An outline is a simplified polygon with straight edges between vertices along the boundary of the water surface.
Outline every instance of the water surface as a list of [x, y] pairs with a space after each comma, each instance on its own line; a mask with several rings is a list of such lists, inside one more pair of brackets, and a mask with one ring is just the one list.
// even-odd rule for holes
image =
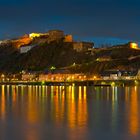
[[121, 140], [140, 140], [140, 87], [100, 87], [72, 86], [28, 86], [2, 85], [0, 88], [0, 140], [56, 140]]

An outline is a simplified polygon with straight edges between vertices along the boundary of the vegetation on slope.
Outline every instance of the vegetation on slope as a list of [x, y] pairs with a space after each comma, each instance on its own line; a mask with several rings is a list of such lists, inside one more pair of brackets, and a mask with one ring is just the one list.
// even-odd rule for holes
[[[19, 49], [18, 49], [11, 44], [1, 45], [0, 48], [0, 72], [14, 73], [19, 72], [23, 70], [32, 71], [43, 71], [50, 68], [51, 66], [55, 66], [57, 68], [64, 68], [69, 70], [74, 73], [74, 72], [95, 73], [97, 74], [105, 70], [112, 69], [139, 69], [140, 67], [140, 50], [132, 49], [128, 47], [119, 47], [121, 48], [115, 47], [98, 49], [94, 49], [93, 54], [91, 54], [84, 52], [76, 52], [73, 48], [72, 43], [67, 43], [62, 40], [58, 40], [48, 44], [44, 41], [39, 43], [36, 47], [33, 48], [28, 52], [24, 54], [20, 54]], [[109, 57], [109, 58], [108, 62], [106, 59], [104, 61], [104, 57]], [[98, 61], [99, 59], [100, 57], [102, 61]]]

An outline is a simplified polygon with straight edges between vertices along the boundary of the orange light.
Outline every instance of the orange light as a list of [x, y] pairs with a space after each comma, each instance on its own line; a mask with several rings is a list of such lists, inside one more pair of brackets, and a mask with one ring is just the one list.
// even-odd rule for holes
[[92, 78], [96, 79], [98, 77], [95, 76]]
[[130, 48], [134, 49], [138, 49], [138, 44], [136, 43], [130, 43]]

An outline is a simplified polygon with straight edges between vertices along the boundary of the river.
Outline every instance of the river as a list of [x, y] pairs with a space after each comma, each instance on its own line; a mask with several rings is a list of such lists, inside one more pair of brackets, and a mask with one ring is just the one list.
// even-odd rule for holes
[[110, 87], [78, 86], [41, 86], [19, 85], [1, 85], [0, 88], [0, 140], [139, 140], [140, 138], [140, 87], [135, 86], [127, 87]]

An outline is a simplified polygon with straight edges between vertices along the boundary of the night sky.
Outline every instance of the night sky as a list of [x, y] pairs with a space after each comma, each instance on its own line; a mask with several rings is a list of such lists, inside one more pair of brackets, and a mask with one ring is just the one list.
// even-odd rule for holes
[[63, 30], [67, 33], [72, 34], [80, 38], [108, 37], [114, 38], [118, 38], [131, 40], [140, 41], [140, 0], [0, 0], [0, 39], [6, 38], [10, 38], [20, 36], [26, 33], [35, 32], [45, 32], [51, 29], [59, 29]]

